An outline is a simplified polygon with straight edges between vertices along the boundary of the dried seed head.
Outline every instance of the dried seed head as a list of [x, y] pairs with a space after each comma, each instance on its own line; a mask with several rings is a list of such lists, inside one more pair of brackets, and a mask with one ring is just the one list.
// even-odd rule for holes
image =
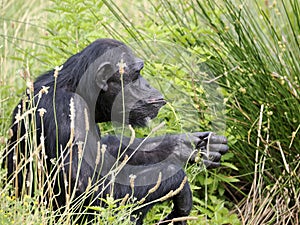
[[42, 86], [41, 92], [43, 93], [41, 94], [48, 94], [48, 91], [50, 87]]
[[129, 194], [127, 193], [122, 200], [120, 204], [121, 206], [125, 205], [129, 197]]
[[54, 77], [57, 78], [59, 73], [59, 70], [60, 72], [63, 67], [63, 64], [62, 66], [58, 67], [60, 66], [56, 66], [54, 69]]
[[146, 197], [143, 197], [138, 203], [138, 204], [142, 204], [146, 201]]
[[38, 97], [41, 98], [43, 94], [48, 94], [48, 91], [50, 87], [42, 86], [42, 87], [38, 94]]
[[69, 147], [71, 146], [74, 139], [75, 131], [75, 111], [74, 100], [72, 97], [70, 100], [70, 116], [69, 114], [71, 122], [70, 123], [70, 137], [69, 141], [67, 145]]
[[118, 64], [117, 62], [117, 67], [119, 68], [119, 72], [122, 76], [125, 72], [125, 67], [127, 67], [127, 66], [123, 59], [121, 59], [121, 60]]
[[106, 144], [102, 144], [101, 149], [102, 154], [104, 154], [107, 148], [107, 145]]
[[50, 161], [52, 165], [56, 165], [57, 160], [55, 159], [57, 158], [51, 158]]
[[174, 196], [179, 194], [179, 193], [183, 188], [187, 181], [187, 177], [185, 176], [179, 187], [174, 191], [172, 190], [166, 195], [162, 197], [158, 200], [163, 201], [164, 201]]
[[74, 130], [75, 126], [75, 107], [74, 100], [72, 97], [70, 100], [70, 105], [69, 103], [70, 109], [70, 116], [69, 114], [71, 121], [71, 129], [73, 128]]
[[162, 202], [172, 197], [173, 197], [173, 191], [172, 189], [169, 193], [159, 199], [161, 202]]
[[179, 187], [173, 192], [173, 196], [178, 195], [176, 194], [180, 194], [178, 193], [183, 189], [185, 184], [186, 184], [187, 180], [187, 176], [185, 176]]
[[82, 159], [83, 155], [83, 146], [84, 142], [80, 141], [76, 142], [76, 143], [78, 147], [78, 156], [79, 160]]
[[95, 163], [97, 166], [99, 164], [100, 160], [101, 156], [100, 158], [101, 153], [100, 155], [101, 150], [100, 147], [101, 145], [99, 141], [97, 143], [97, 153]]
[[130, 186], [133, 190], [134, 188], [134, 182], [136, 178], [136, 175], [131, 174], [129, 177], [130, 179]]
[[47, 109], [41, 108], [39, 110], [38, 108], [39, 116], [42, 118], [47, 111], [45, 110]]
[[34, 91], [34, 87], [33, 82], [29, 80], [29, 81], [26, 82], [26, 85], [30, 92], [33, 92]]
[[124, 156], [124, 158], [118, 168], [119, 169], [121, 170], [126, 164], [128, 160], [128, 158], [129, 158], [127, 154]]
[[88, 131], [89, 131], [89, 118], [88, 120], [89, 116], [88, 118], [88, 112], [86, 108], [84, 109], [85, 123], [85, 130]]
[[156, 191], [159, 187], [161, 183], [162, 175], [162, 174], [160, 171], [156, 185], [148, 191], [148, 194], [150, 194]]

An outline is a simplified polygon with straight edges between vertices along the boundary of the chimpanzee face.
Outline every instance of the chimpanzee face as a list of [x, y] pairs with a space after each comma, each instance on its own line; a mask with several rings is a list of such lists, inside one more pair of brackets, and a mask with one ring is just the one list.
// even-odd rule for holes
[[[111, 64], [109, 69], [106, 69], [107, 73], [111, 73], [112, 75], [108, 77], [105, 84], [100, 93], [97, 103], [98, 112], [101, 118], [99, 122], [108, 121], [112, 121], [123, 122], [124, 114], [125, 112], [125, 123], [135, 126], [145, 126], [149, 120], [157, 116], [159, 109], [166, 103], [161, 93], [150, 85], [141, 75], [140, 73], [144, 66], [144, 64], [142, 60], [133, 56], [130, 51], [122, 54], [115, 66]], [[104, 104], [107, 108], [102, 108]], [[97, 121], [97, 114], [96, 119]]]

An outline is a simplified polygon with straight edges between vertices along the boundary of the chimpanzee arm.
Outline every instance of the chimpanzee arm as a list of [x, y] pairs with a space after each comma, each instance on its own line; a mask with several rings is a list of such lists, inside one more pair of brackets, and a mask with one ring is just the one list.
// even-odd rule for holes
[[[199, 142], [200, 138], [195, 136], [200, 134], [189, 135], [171, 135], [164, 137], [159, 137], [148, 139], [136, 139], [130, 148], [127, 148], [129, 141], [128, 137], [123, 139], [125, 144], [122, 145], [122, 153], [128, 154], [128, 157], [132, 157], [126, 165], [121, 169], [117, 171], [115, 164], [118, 152], [120, 141], [116, 136], [108, 136], [101, 139], [96, 130], [90, 129], [87, 139], [84, 129], [86, 122], [91, 118], [85, 118], [89, 114], [84, 115], [84, 110], [78, 109], [87, 109], [84, 101], [80, 98], [74, 98], [76, 112], [75, 119], [75, 132], [74, 143], [82, 141], [86, 143], [83, 155], [84, 164], [80, 170], [80, 179], [78, 183], [87, 185], [87, 181], [93, 167], [96, 173], [101, 173], [101, 177], [111, 173], [111, 170], [116, 169], [115, 177], [111, 184], [114, 185], [114, 198], [123, 198], [125, 194], [133, 192], [133, 195], [139, 200], [145, 198], [145, 206], [134, 211], [133, 214], [137, 216], [136, 224], [141, 225], [144, 217], [149, 209], [153, 206], [156, 200], [173, 193], [168, 198], [172, 199], [174, 203], [174, 207], [172, 213], [166, 218], [169, 220], [178, 217], [188, 216], [192, 207], [192, 194], [185, 173], [179, 164], [168, 160], [170, 153], [175, 152], [175, 155], [180, 153], [179, 143], [184, 143], [183, 150], [187, 152], [192, 149], [190, 143], [186, 141], [186, 137], [195, 142]], [[99, 165], [95, 162], [97, 158], [97, 143], [106, 144], [106, 152], [102, 155], [104, 163], [99, 171]], [[99, 197], [100, 192], [107, 193], [108, 187], [106, 190], [100, 189], [93, 194], [94, 198]], [[131, 175], [135, 176], [133, 191], [130, 179]], [[85, 188], [80, 186], [75, 187], [83, 194]], [[75, 180], [76, 173], [71, 173], [73, 180]], [[152, 192], [149, 191], [156, 186], [158, 187]], [[108, 183], [111, 176], [108, 176], [107, 181]], [[187, 154], [182, 158], [188, 158]], [[202, 139], [206, 137], [205, 133]], [[182, 157], [179, 154], [178, 159]], [[77, 149], [76, 145], [72, 146]], [[162, 160], [163, 156], [166, 160]], [[184, 222], [179, 224], [186, 224]]]
[[222, 154], [226, 153], [228, 149], [226, 137], [218, 136], [210, 132], [196, 132], [192, 133], [161, 136], [157, 137], [140, 139], [136, 138], [133, 143], [129, 144], [129, 138], [123, 137], [123, 143], [119, 154], [120, 138], [113, 136], [107, 136], [102, 138], [102, 143], [110, 145], [110, 153], [116, 157], [119, 155], [126, 155], [130, 157], [129, 163], [135, 165], [144, 164], [142, 165], [154, 164], [162, 161], [167, 160], [178, 165], [182, 165], [189, 161], [194, 163], [200, 153], [204, 163], [207, 167], [212, 168], [219, 166], [219, 162]]
[[[115, 186], [114, 198], [123, 198], [125, 194], [131, 192], [130, 176], [133, 175], [136, 177], [134, 184], [134, 196], [139, 200], [145, 197], [156, 184], [160, 173], [161, 175], [161, 182], [158, 188], [146, 198], [146, 203], [161, 198], [169, 193], [176, 190], [180, 187], [186, 176], [181, 166], [189, 160], [194, 161], [198, 151], [207, 152], [207, 158], [213, 167], [217, 165], [221, 155], [227, 151], [226, 138], [220, 136], [216, 136], [210, 132], [201, 132], [173, 135], [168, 135], [159, 137], [139, 139], [135, 139], [132, 144], [129, 144], [130, 139], [123, 137], [120, 154], [119, 152], [120, 140], [117, 136], [108, 136], [101, 138], [94, 127], [90, 127], [88, 133], [85, 128], [88, 123], [92, 124], [88, 108], [83, 99], [78, 96], [74, 96], [75, 118], [75, 131], [73, 143], [73, 157], [80, 154], [75, 152], [78, 148], [78, 143], [85, 143], [83, 151], [83, 163], [78, 170], [76, 161], [72, 163], [73, 166], [72, 171], [68, 171], [69, 167], [67, 165], [65, 170], [68, 175], [71, 172], [72, 181], [76, 182], [77, 173], [80, 173], [79, 179], [75, 187], [78, 194], [84, 193], [88, 185], [88, 178], [92, 176], [93, 171], [102, 175], [101, 177], [111, 174], [111, 170], [116, 169], [116, 175], [113, 182]], [[182, 189], [172, 196], [174, 207], [172, 212], [166, 219], [189, 215], [192, 205], [192, 196], [188, 181], [183, 182]], [[117, 170], [116, 162], [123, 159], [117, 160], [119, 153], [123, 158], [126, 154], [129, 160], [125, 166], [119, 170]], [[143, 217], [148, 210], [146, 206], [135, 212], [139, 217], [136, 224], [142, 224]], [[97, 164], [97, 160], [99, 152], [98, 143], [102, 146], [106, 144], [106, 152], [100, 155], [103, 159], [99, 158], [104, 164]], [[94, 199], [98, 202], [99, 195], [106, 192], [109, 188], [104, 189], [100, 189], [94, 193]], [[216, 158], [210, 160], [209, 156], [216, 156]], [[95, 179], [93, 183], [99, 183]], [[90, 200], [95, 203], [95, 200]]]

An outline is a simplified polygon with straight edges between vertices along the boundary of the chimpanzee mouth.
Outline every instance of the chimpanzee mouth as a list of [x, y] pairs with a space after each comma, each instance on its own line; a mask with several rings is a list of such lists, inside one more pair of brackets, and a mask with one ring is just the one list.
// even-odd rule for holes
[[167, 103], [163, 98], [158, 98], [160, 99], [149, 99], [145, 101], [147, 105], [148, 104], [155, 104], [162, 105], [159, 107], [161, 107]]
[[143, 127], [148, 125], [150, 121], [151, 120], [157, 116], [159, 111], [162, 106], [166, 104], [165, 100], [161, 98], [162, 99], [153, 99], [138, 101], [134, 108], [131, 111], [129, 115], [129, 123], [134, 126]]

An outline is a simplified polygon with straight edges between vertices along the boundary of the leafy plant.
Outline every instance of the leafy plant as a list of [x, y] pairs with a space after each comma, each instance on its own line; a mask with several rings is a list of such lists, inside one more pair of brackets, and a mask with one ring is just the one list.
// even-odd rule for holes
[[[194, 193], [194, 207], [192, 215], [198, 217], [198, 221], [190, 221], [189, 224], [240, 224], [237, 213], [243, 224], [258, 224], [287, 223], [296, 224], [299, 219], [300, 188], [299, 183], [299, 120], [299, 57], [300, 9], [298, 0], [256, 1], [229, 0], [195, 1], [176, 0], [172, 1], [138, 1], [134, 3], [90, 0], [69, 0], [63, 1], [53, 0], [48, 6], [47, 15], [44, 11], [32, 21], [39, 23], [48, 15], [47, 24], [39, 27], [25, 19], [34, 17], [29, 9], [35, 9], [38, 13], [43, 2], [36, 0], [26, 6], [25, 1], [18, 1], [18, 5], [5, 5], [6, 12], [3, 24], [4, 44], [0, 45], [1, 55], [1, 78], [4, 82], [1, 91], [1, 133], [2, 153], [6, 141], [9, 136], [6, 132], [9, 127], [10, 113], [20, 97], [13, 93], [22, 93], [26, 84], [17, 74], [30, 75], [30, 80], [42, 71], [60, 65], [67, 58], [97, 38], [108, 37], [122, 40], [136, 50], [138, 55], [145, 60], [146, 65], [142, 75], [150, 79], [153, 85], [162, 90], [168, 102], [149, 128], [136, 130], [136, 136], [144, 136], [164, 120], [166, 126], [156, 134], [189, 131], [199, 129], [210, 130], [228, 135], [231, 152], [224, 156], [221, 169], [212, 172], [204, 171], [198, 164], [187, 168]], [[3, 197], [1, 201], [3, 222], [11, 223], [31, 220], [37, 222], [41, 221], [38, 215], [45, 213], [50, 222], [53, 215], [42, 206], [34, 203], [38, 198], [16, 200], [10, 198], [8, 192], [9, 186], [4, 186], [2, 190]], [[133, 206], [117, 208], [114, 198], [109, 200], [107, 209], [94, 208], [101, 216], [100, 223], [130, 223], [128, 216]], [[166, 203], [153, 209], [147, 219], [149, 224], [160, 219], [167, 213], [170, 206]], [[24, 20], [17, 22], [6, 17], [14, 17], [17, 8], [23, 4]], [[103, 125], [107, 132], [117, 132], [113, 124]], [[36, 34], [41, 31], [43, 39]], [[21, 209], [25, 202], [29, 204]], [[4, 172], [0, 177], [4, 179]], [[5, 63], [9, 59], [11, 63]], [[22, 216], [18, 217], [18, 211]]]
[[[259, 224], [276, 222], [283, 224], [290, 222], [296, 224], [299, 219], [299, 203], [300, 195], [299, 178], [295, 175], [299, 173], [299, 117], [299, 59], [299, 17], [299, 1], [233, 1], [229, 0], [221, 1], [203, 1], [199, 0], [185, 5], [183, 1], [178, 1], [179, 7], [171, 3], [162, 1], [156, 6], [157, 12], [164, 21], [163, 25], [170, 30], [170, 38], [188, 48], [198, 47], [200, 57], [204, 54], [209, 57], [206, 62], [213, 74], [217, 76], [219, 85], [223, 87], [224, 100], [227, 106], [226, 121], [228, 134], [232, 135], [231, 148], [235, 155], [235, 163], [239, 169], [240, 178], [242, 182], [237, 186], [245, 193], [236, 199], [237, 192], [230, 190], [234, 199], [241, 204], [241, 216], [247, 224]], [[208, 36], [193, 30], [194, 26], [206, 27]], [[245, 201], [239, 202], [244, 194], [248, 195]], [[179, 29], [174, 28], [171, 24], [179, 25]], [[286, 190], [291, 190], [287, 196]]]

